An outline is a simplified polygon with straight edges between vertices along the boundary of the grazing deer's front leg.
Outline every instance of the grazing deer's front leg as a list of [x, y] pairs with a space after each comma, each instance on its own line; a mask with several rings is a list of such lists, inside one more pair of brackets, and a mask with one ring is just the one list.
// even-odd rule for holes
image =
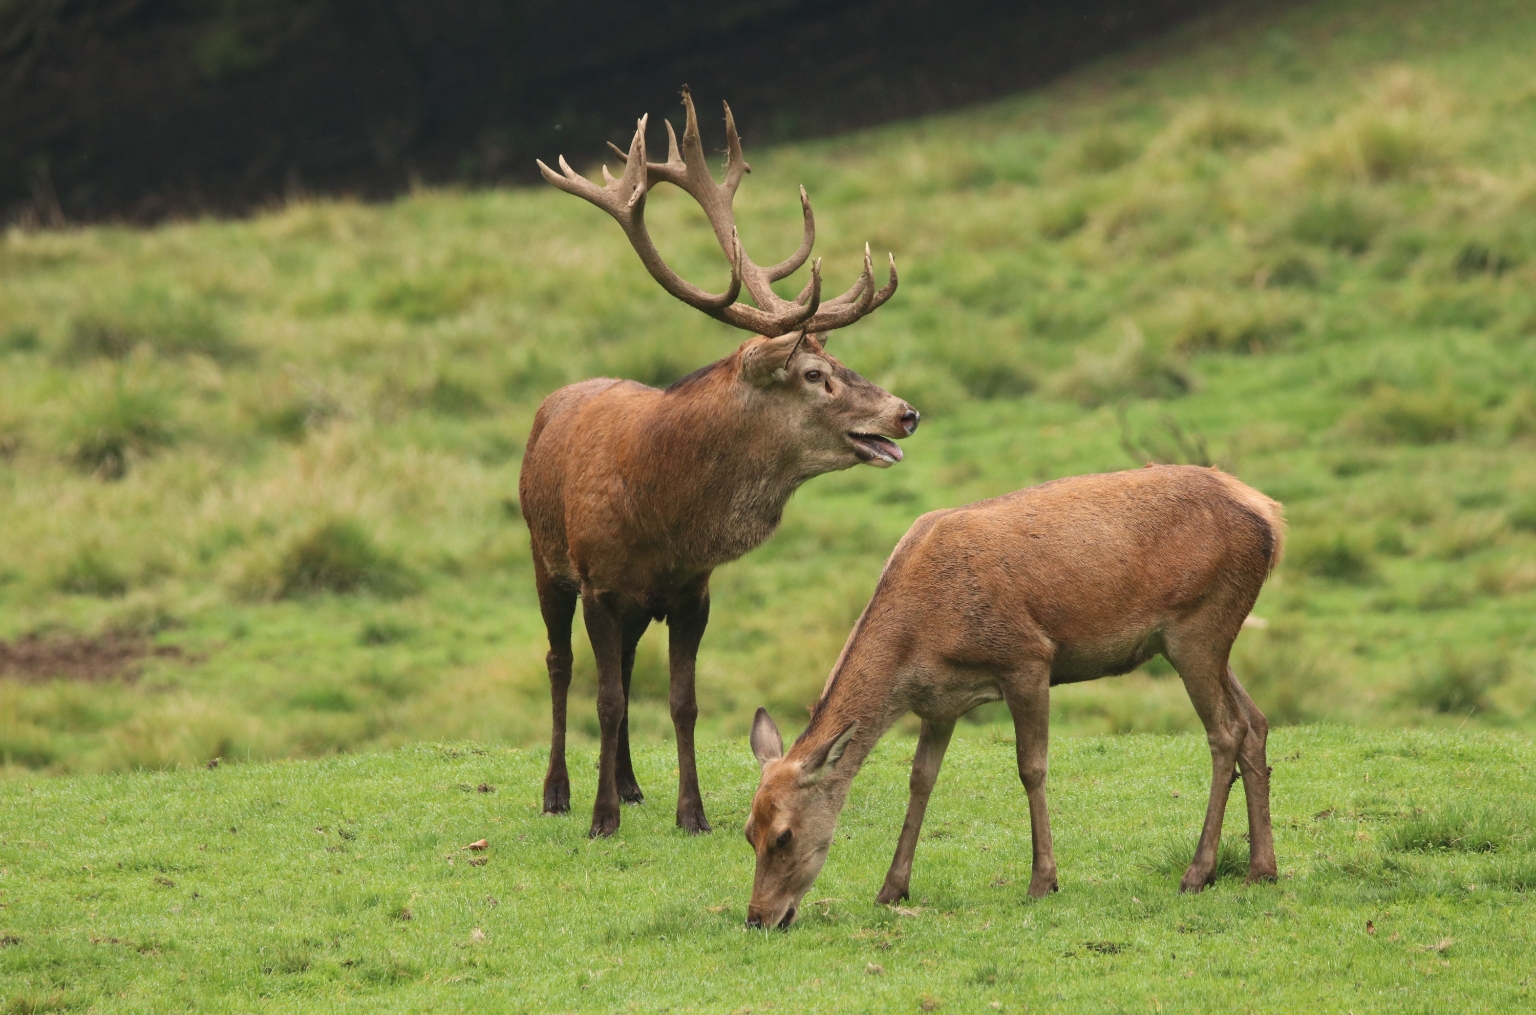
[[1214, 882], [1222, 824], [1231, 787], [1237, 776], [1236, 764], [1248, 732], [1248, 722], [1229, 681], [1226, 651], [1217, 652], [1201, 644], [1208, 639], [1196, 637], [1188, 644], [1178, 644], [1171, 633], [1167, 636], [1169, 659], [1181, 676], [1191, 700], [1205, 727], [1212, 758], [1212, 781], [1206, 814], [1194, 856], [1180, 883], [1180, 892], [1197, 892]]
[[618, 738], [616, 779], [619, 796], [625, 803], [640, 804], [644, 798], [634, 773], [630, 750], [628, 716], [631, 681], [637, 645], [649, 623], [649, 617], [643, 615], [627, 618], [623, 625], [622, 686], [624, 701], [623, 717], [620, 722]]
[[1277, 860], [1275, 856], [1269, 797], [1270, 769], [1267, 763], [1266, 748], [1269, 726], [1266, 718], [1228, 667], [1227, 674], [1235, 699], [1247, 718], [1249, 730], [1243, 741], [1238, 760], [1242, 773], [1248, 816], [1250, 839], [1250, 859], [1247, 882], [1274, 881], [1278, 876]]
[[1032, 873], [1027, 895], [1036, 899], [1058, 890], [1057, 867], [1054, 857], [1045, 790], [1048, 767], [1049, 690], [1049, 667], [1043, 663], [1023, 670], [1003, 683], [1003, 694], [1015, 726], [1016, 757], [1019, 774], [1027, 795], [1031, 826], [1032, 850]]
[[708, 621], [710, 600], [707, 586], [694, 598], [677, 597], [669, 611], [670, 708], [676, 736], [679, 767], [679, 790], [676, 821], [678, 826], [691, 833], [705, 833], [713, 831], [704, 813], [696, 765], [694, 731], [698, 712], [695, 689], [695, 674], [697, 651]]
[[543, 814], [563, 814], [570, 810], [570, 788], [565, 756], [568, 694], [572, 667], [571, 630], [577, 596], [576, 592], [550, 578], [539, 562], [539, 555], [535, 553], [536, 580], [541, 612], [546, 626], [550, 648], [546, 660], [550, 680], [552, 733], [549, 763], [543, 790]]
[[890, 904], [909, 897], [911, 870], [917, 843], [927, 804], [954, 728], [954, 721], [937, 723], [924, 720], [921, 725], [919, 740], [913, 761], [909, 784], [909, 805], [892, 864], [877, 898], [877, 903]]
[[594, 838], [611, 835], [620, 824], [620, 800], [617, 784], [617, 769], [619, 734], [625, 711], [625, 700], [622, 676], [623, 646], [623, 627], [618, 606], [611, 598], [584, 588], [582, 595], [584, 620], [597, 663], [598, 675], [597, 707], [601, 739], [597, 790], [589, 836]]

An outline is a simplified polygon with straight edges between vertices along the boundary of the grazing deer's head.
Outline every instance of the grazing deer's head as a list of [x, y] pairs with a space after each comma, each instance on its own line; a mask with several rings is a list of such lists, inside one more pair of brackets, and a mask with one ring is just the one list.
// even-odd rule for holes
[[851, 723], [815, 747], [792, 758], [784, 757], [781, 735], [766, 710], [759, 707], [751, 731], [751, 746], [762, 768], [759, 788], [754, 797], [744, 833], [758, 857], [747, 921], [749, 927], [786, 928], [795, 920], [802, 898], [815, 881], [828, 855], [845, 786], [834, 785], [833, 775], [859, 724]]
[[[920, 415], [908, 404], [859, 376], [825, 352], [826, 334], [856, 322], [888, 301], [899, 283], [892, 255], [886, 284], [877, 289], [870, 249], [865, 245], [862, 273], [851, 288], [838, 297], [822, 300], [820, 258], [811, 262], [809, 281], [795, 300], [781, 298], [770, 286], [807, 263], [815, 238], [814, 216], [803, 186], [800, 191], [804, 225], [802, 243], [789, 259], [767, 267], [757, 265], [742, 246], [731, 205], [744, 174], [748, 171], [730, 108], [726, 104], [727, 159], [724, 183], [716, 183], [707, 168], [695, 109], [686, 87], [682, 94], [687, 117], [681, 145], [668, 121], [669, 152], [666, 163], [646, 162], [646, 116], [640, 119], [628, 153], [610, 145], [626, 167], [617, 179], [604, 166], [604, 187], [579, 176], [561, 157], [559, 174], [540, 161], [541, 172], [551, 184], [603, 208], [619, 223], [649, 273], [668, 292], [711, 317], [755, 334], [731, 359], [751, 408], [770, 410], [809, 459], [809, 474], [850, 467], [861, 462], [884, 468], [902, 459], [895, 441], [916, 431]], [[731, 283], [725, 292], [714, 295], [686, 281], [666, 265], [649, 236], [644, 219], [646, 196], [656, 182], [670, 182], [692, 196], [703, 210], [731, 267]], [[735, 301], [744, 286], [756, 305]]]

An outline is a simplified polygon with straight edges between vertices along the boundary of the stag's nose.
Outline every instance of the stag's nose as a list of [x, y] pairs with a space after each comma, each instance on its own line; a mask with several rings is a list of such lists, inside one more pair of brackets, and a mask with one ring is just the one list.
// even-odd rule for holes
[[918, 427], [920, 420], [920, 413], [909, 406], [899, 419], [905, 432], [908, 436], [912, 435]]
[[794, 919], [798, 910], [792, 905], [788, 910], [783, 918], [778, 925], [779, 929], [787, 929]]
[[763, 925], [761, 916], [755, 913], [749, 913], [746, 922], [747, 928], [761, 929]]

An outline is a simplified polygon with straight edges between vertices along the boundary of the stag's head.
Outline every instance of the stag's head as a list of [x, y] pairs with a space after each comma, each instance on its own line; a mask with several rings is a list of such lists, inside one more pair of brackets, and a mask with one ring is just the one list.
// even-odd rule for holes
[[828, 854], [847, 786], [835, 784], [833, 775], [858, 726], [852, 723], [797, 757], [785, 758], [780, 733], [765, 709], [757, 710], [751, 734], [751, 746], [761, 766], [761, 778], [744, 832], [756, 855], [756, 869], [746, 925], [759, 928], [786, 928], [795, 920], [803, 897], [817, 878]]
[[[739, 379], [778, 404], [788, 425], [798, 429], [813, 471], [831, 471], [863, 462], [885, 468], [903, 457], [894, 441], [914, 432], [920, 416], [912, 407], [842, 365], [825, 351], [826, 334], [858, 321], [888, 301], [899, 284], [893, 255], [890, 260], [888, 281], [877, 290], [870, 250], [865, 244], [862, 273], [852, 287], [840, 296], [822, 300], [820, 258], [812, 261], [807, 284], [793, 301], [779, 296], [770, 284], [794, 273], [807, 262], [815, 239], [814, 216], [803, 186], [800, 190], [804, 234], [798, 250], [784, 261], [765, 267], [757, 265], [742, 247], [731, 203], [745, 173], [749, 172], [729, 105], [725, 106], [727, 156], [724, 183], [716, 183], [706, 165], [696, 113], [687, 88], [682, 94], [687, 119], [681, 145], [668, 121], [669, 159], [660, 163], [646, 161], [646, 117], [641, 117], [628, 152], [610, 146], [626, 167], [617, 179], [604, 166], [604, 187], [576, 174], [561, 156], [559, 174], [539, 161], [541, 172], [552, 185], [596, 204], [616, 219], [652, 277], [670, 294], [716, 319], [756, 334], [733, 356]], [[684, 280], [666, 265], [648, 234], [644, 219], [646, 196], [655, 182], [670, 182], [691, 195], [702, 208], [732, 269], [727, 291], [714, 295]], [[744, 285], [755, 305], [735, 301]]]

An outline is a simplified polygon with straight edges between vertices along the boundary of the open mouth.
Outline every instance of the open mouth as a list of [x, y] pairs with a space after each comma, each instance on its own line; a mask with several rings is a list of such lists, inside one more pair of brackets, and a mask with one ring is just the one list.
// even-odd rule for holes
[[850, 432], [848, 437], [858, 458], [865, 463], [885, 466], [899, 462], [903, 459], [903, 453], [899, 446], [889, 438], [876, 434]]

